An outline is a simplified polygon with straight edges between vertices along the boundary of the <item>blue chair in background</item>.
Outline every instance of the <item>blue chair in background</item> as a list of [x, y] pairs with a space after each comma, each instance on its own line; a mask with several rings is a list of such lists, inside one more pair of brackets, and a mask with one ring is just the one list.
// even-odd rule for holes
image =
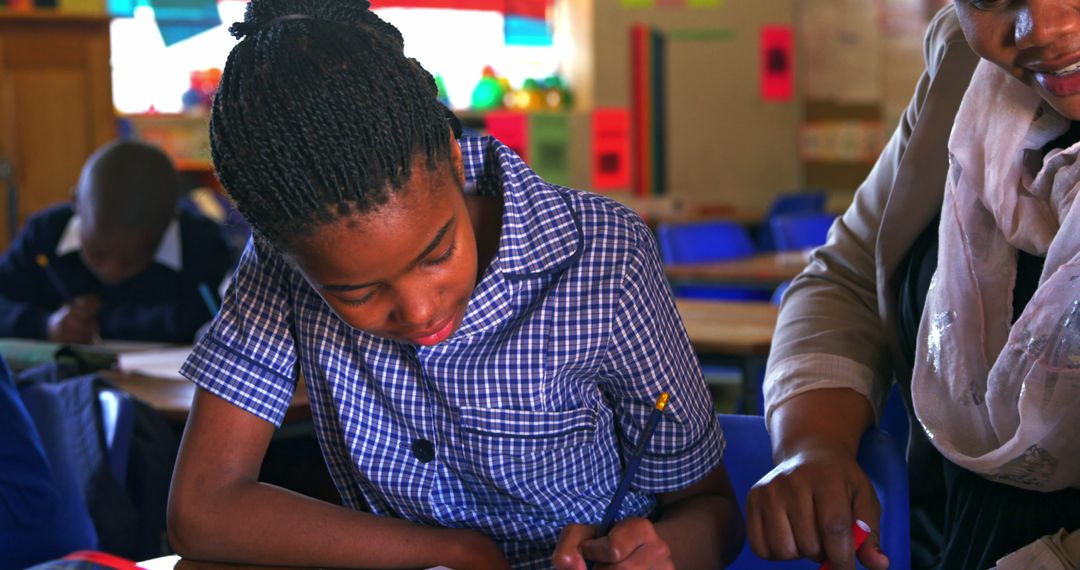
[[773, 234], [770, 225], [772, 219], [779, 216], [818, 214], [824, 213], [827, 197], [824, 189], [813, 188], [780, 194], [774, 199], [767, 212], [762, 226], [758, 228], [756, 233], [758, 248], [762, 251], [773, 251], [779, 248], [774, 242]]
[[[751, 256], [755, 253], [753, 241], [745, 228], [736, 222], [728, 220], [710, 220], [712, 221], [672, 224], [659, 224], [656, 234], [663, 260], [667, 264], [715, 262]], [[769, 291], [753, 288], [706, 284], [679, 283], [674, 286], [676, 296], [686, 298], [734, 300], [768, 300]]]
[[[862, 438], [858, 455], [859, 464], [870, 478], [882, 507], [880, 537], [882, 550], [890, 557], [891, 568], [910, 568], [909, 507], [907, 469], [903, 453], [890, 436], [878, 428], [871, 428]], [[774, 467], [771, 445], [763, 417], [717, 414], [727, 442], [724, 459], [741, 510], [745, 514], [745, 502], [751, 487]], [[729, 568], [733, 570], [784, 569], [816, 569], [818, 564], [808, 560], [793, 561], [780, 563], [762, 560], [755, 555], [747, 542], [738, 558]]]
[[826, 193], [824, 189], [816, 188], [809, 188], [803, 190], [781, 194], [776, 197], [770, 206], [767, 217], [769, 218], [780, 215], [819, 213], [823, 212], [826, 204]]
[[837, 217], [831, 214], [815, 213], [816, 214], [781, 215], [770, 218], [769, 223], [774, 245], [777, 251], [798, 251], [826, 244], [828, 232]]

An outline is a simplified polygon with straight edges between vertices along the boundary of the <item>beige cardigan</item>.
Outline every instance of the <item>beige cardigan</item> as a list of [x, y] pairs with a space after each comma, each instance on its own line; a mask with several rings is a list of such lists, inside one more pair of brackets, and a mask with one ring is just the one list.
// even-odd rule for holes
[[[947, 144], [956, 112], [978, 59], [970, 49], [961, 32], [954, 8], [951, 4], [938, 13], [927, 30], [924, 49], [927, 67], [897, 128], [865, 182], [860, 186], [850, 207], [830, 230], [828, 242], [812, 254], [810, 265], [793, 282], [783, 302], [767, 368], [764, 390], [767, 416], [788, 398], [806, 391], [825, 388], [851, 388], [866, 396], [878, 413], [894, 378], [910, 387], [911, 365], [903, 356], [896, 332], [897, 289], [903, 274], [901, 265], [914, 241], [941, 209], [948, 162]], [[912, 463], [930, 448], [921, 430], [915, 430], [910, 449]], [[910, 402], [910, 389], [904, 389], [905, 399]]]

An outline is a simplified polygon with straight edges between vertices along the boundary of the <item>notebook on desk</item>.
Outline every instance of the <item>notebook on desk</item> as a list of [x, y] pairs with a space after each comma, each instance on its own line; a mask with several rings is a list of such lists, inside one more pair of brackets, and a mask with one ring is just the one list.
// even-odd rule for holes
[[123, 373], [172, 380], [186, 380], [178, 371], [192, 351], [192, 346], [182, 346], [130, 352], [123, 352], [117, 355], [117, 369]]

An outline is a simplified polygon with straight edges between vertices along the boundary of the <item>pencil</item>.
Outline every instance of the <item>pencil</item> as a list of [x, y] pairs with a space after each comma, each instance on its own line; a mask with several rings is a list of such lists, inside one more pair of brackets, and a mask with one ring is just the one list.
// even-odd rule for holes
[[64, 303], [69, 303], [73, 298], [51, 266], [48, 257], [44, 254], [38, 254], [35, 258], [37, 265], [41, 267], [52, 284], [57, 293], [61, 296]]
[[614, 521], [636, 472], [642, 456], [663, 413], [669, 400], [668, 392], [662, 392], [656, 402], [638, 442], [628, 462], [619, 484], [609, 504], [597, 529], [595, 537], [600, 538], [606, 536], [613, 526]]
[[199, 283], [198, 288], [201, 297], [212, 317], [218, 315], [219, 307], [209, 287], [206, 283]]

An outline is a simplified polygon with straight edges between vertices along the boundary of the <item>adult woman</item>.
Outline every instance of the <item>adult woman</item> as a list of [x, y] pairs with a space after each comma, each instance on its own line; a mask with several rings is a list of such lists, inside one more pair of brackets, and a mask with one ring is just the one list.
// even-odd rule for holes
[[[778, 467], [758, 484], [748, 502], [748, 534], [757, 553], [772, 558], [829, 558], [837, 568], [853, 568], [850, 528], [853, 518], [867, 519], [875, 529], [879, 509], [870, 486], [854, 460], [860, 434], [873, 422], [891, 380], [899, 381], [919, 423], [909, 451], [915, 507], [944, 483], [944, 550], [939, 561], [942, 568], [987, 568], [1003, 555], [1059, 528], [1080, 529], [1080, 483], [1067, 436], [1073, 425], [1068, 409], [1080, 400], [1071, 390], [1073, 356], [1078, 355], [1071, 302], [1079, 293], [1071, 275], [1078, 251], [1077, 213], [1069, 214], [1080, 174], [1074, 168], [1080, 110], [1080, 2], [1073, 0], [984, 1], [957, 0], [934, 19], [927, 36], [928, 69], [897, 131], [865, 185], [785, 299], [766, 381], [767, 411]], [[857, 555], [868, 568], [885, 568], [889, 561], [870, 541]], [[935, 469], [937, 451], [944, 455], [943, 470]]]

